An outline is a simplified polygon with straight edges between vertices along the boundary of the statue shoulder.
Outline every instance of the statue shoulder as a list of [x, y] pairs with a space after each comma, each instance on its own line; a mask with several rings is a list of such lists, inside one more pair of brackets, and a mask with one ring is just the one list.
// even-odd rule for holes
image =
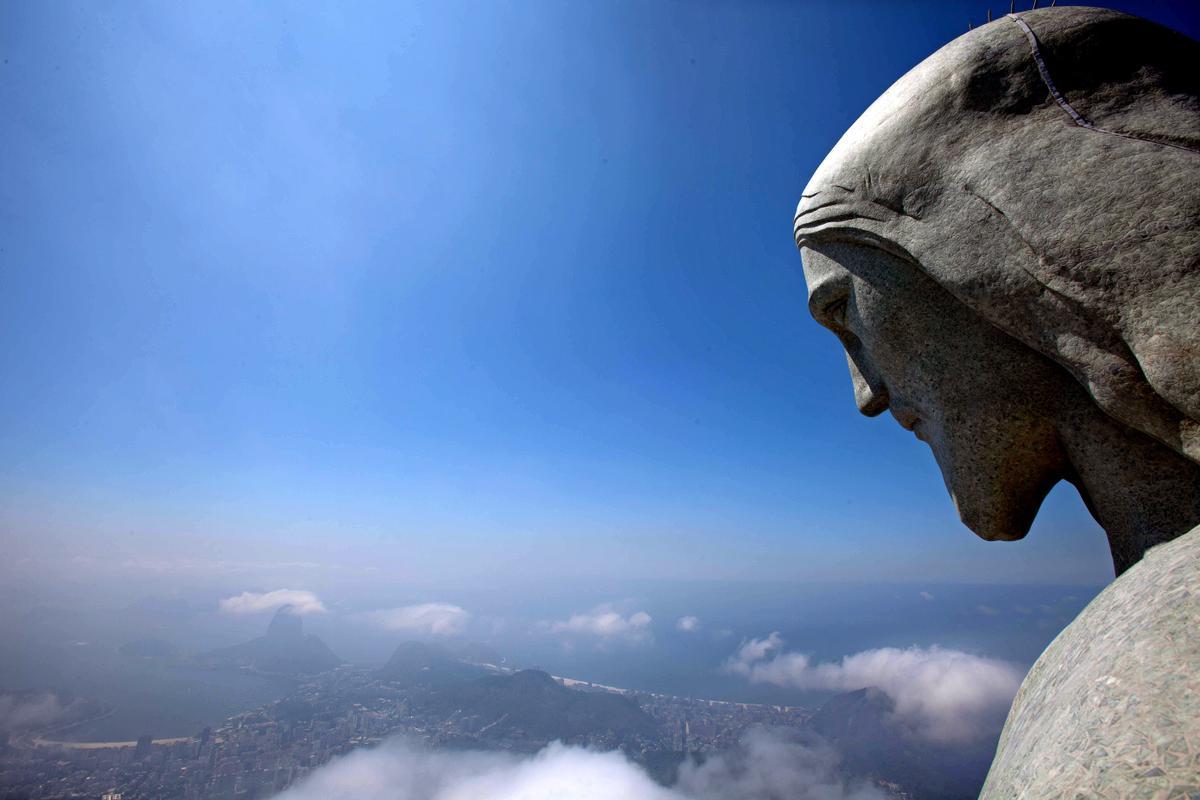
[[1090, 796], [1156, 797], [1200, 783], [1200, 605], [1200, 530], [1199, 526], [1176, 539], [1148, 550], [1144, 558], [1102, 591], [1049, 646], [1024, 680], [1011, 710], [980, 800]]

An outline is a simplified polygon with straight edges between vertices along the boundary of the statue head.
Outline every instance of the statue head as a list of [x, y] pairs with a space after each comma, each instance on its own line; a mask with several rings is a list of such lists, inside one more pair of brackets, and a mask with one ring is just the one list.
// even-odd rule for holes
[[1097, 8], [1053, 8], [1004, 17], [953, 41], [901, 78], [860, 117], [825, 159], [803, 193], [794, 221], [814, 318], [838, 335], [847, 353], [856, 402], [864, 414], [890, 413], [931, 447], [965, 523], [986, 539], [1024, 537], [1048, 489], [1063, 478], [1076, 482], [1087, 458], [1101, 459], [1100, 444], [1120, 453], [1126, 438], [1148, 471], [1182, 469], [1187, 503], [1180, 520], [1200, 512], [1200, 101], [1200, 44], [1145, 20]]

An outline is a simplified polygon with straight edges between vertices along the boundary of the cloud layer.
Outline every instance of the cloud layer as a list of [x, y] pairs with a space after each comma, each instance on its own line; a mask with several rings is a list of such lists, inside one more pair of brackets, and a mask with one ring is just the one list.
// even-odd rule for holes
[[0, 732], [7, 732], [38, 728], [63, 720], [66, 716], [67, 710], [56, 695], [51, 693], [29, 694], [15, 694], [5, 693], [0, 695]]
[[804, 689], [846, 691], [874, 687], [886, 693], [895, 703], [894, 715], [923, 738], [942, 743], [969, 741], [997, 731], [1022, 679], [1022, 671], [1008, 662], [941, 647], [880, 648], [846, 656], [839, 662], [813, 663], [807, 655], [783, 651], [784, 641], [776, 631], [764, 639], [747, 640], [725, 664], [725, 671], [747, 677], [750, 681]]
[[782, 741], [763, 733], [749, 737], [744, 747], [732, 753], [712, 758], [702, 765], [684, 764], [677, 786], [667, 789], [654, 782], [642, 769], [618, 752], [600, 752], [554, 743], [533, 756], [521, 757], [505, 753], [427, 751], [394, 739], [373, 750], [360, 750], [331, 762], [298, 785], [277, 796], [277, 800], [539, 800], [883, 800], [883, 794], [871, 786], [846, 786], [836, 776], [836, 758], [826, 749]]
[[791, 741], [764, 730], [750, 731], [739, 748], [709, 758], [702, 764], [684, 763], [674, 789], [677, 800], [885, 800], [885, 794], [876, 787], [859, 782], [846, 783], [839, 775], [837, 754], [826, 745]]
[[548, 623], [550, 632], [592, 636], [604, 639], [624, 638], [632, 640], [642, 640], [649, 637], [652, 617], [644, 611], [638, 611], [625, 616], [615, 610], [609, 605], [600, 605], [588, 613], [574, 614], [567, 620]]
[[291, 606], [294, 613], [301, 615], [327, 612], [326, 608], [316, 594], [307, 590], [279, 589], [264, 593], [247, 592], [219, 600], [219, 611], [229, 614], [252, 614], [276, 610], [285, 606]]
[[463, 630], [471, 614], [459, 606], [447, 603], [433, 602], [368, 612], [366, 616], [372, 623], [386, 630], [418, 634], [446, 636], [459, 634]]

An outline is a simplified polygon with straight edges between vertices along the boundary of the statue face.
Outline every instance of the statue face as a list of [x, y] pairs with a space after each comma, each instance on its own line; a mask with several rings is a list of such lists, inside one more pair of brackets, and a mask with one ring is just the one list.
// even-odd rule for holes
[[1051, 414], [1081, 390], [1059, 366], [986, 322], [906, 259], [866, 245], [833, 242], [801, 248], [812, 316], [836, 334], [847, 352], [856, 403], [863, 414], [873, 417], [888, 409], [900, 424], [930, 446], [963, 522], [985, 540], [1023, 538], [1049, 488], [1066, 476], [1068, 465]]

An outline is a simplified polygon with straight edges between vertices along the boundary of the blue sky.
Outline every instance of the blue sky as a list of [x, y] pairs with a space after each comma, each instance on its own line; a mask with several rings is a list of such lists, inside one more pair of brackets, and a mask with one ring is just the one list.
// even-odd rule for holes
[[[930, 452], [888, 418], [866, 420], [855, 411], [841, 348], [809, 319], [789, 220], [801, 187], [846, 126], [899, 75], [986, 15], [986, 3], [435, 3], [413, 5], [8, 3], [0, 11], [0, 143], [0, 376], [0, 529], [8, 549], [35, 563], [129, 564], [129, 555], [194, 564], [235, 562], [386, 566], [389, 578], [414, 582], [571, 576], [1100, 583], [1112, 576], [1106, 545], [1072, 489], [1057, 489], [1026, 542], [984, 544], [958, 523]], [[1186, 3], [1111, 3], [1197, 36], [1200, 24]]]

